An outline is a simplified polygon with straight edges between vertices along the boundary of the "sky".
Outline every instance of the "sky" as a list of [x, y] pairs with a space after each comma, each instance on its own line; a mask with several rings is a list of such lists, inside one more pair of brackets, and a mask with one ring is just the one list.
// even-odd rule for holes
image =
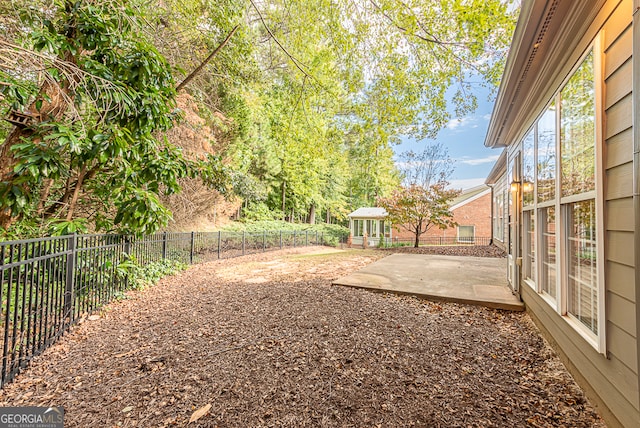
[[417, 141], [408, 137], [402, 137], [402, 143], [393, 147], [396, 154], [411, 150], [419, 152], [427, 145], [434, 142], [441, 142], [447, 148], [449, 156], [455, 161], [455, 169], [449, 181], [452, 188], [465, 189], [482, 184], [501, 153], [501, 149], [489, 149], [484, 146], [484, 140], [493, 107], [493, 101], [488, 101], [489, 92], [488, 88], [478, 87], [474, 89], [478, 101], [478, 107], [476, 111], [467, 116], [450, 120], [445, 128], [440, 131], [435, 140], [428, 139]]

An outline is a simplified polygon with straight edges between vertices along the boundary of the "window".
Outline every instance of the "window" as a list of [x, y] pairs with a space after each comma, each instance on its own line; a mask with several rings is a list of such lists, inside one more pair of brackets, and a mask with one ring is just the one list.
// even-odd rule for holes
[[526, 282], [535, 287], [536, 270], [535, 259], [535, 217], [533, 209], [523, 212], [523, 216], [525, 231], [524, 242], [523, 275]]
[[493, 194], [493, 237], [500, 242], [504, 242], [505, 218], [506, 183], [506, 176], [502, 176], [495, 184]]
[[595, 91], [593, 65], [593, 55], [591, 52], [561, 91], [561, 139], [562, 197], [570, 196], [595, 190]]
[[458, 226], [458, 242], [473, 243], [475, 239], [475, 226]]
[[598, 299], [596, 253], [595, 200], [588, 200], [566, 205], [568, 222], [567, 229], [568, 253], [568, 312], [575, 317], [591, 331], [596, 335], [598, 334], [598, 310]]
[[540, 118], [537, 124], [537, 163], [538, 167], [537, 188], [537, 198], [538, 202], [553, 201], [555, 197], [556, 161], [556, 107], [554, 102]]
[[540, 274], [540, 283], [541, 291], [550, 297], [555, 300], [557, 292], [556, 266], [557, 261], [556, 252], [556, 232], [555, 234], [556, 225], [555, 207], [551, 206], [540, 210], [540, 226], [542, 230], [541, 244], [540, 248], [542, 267]]
[[[598, 178], [600, 174], [596, 157], [598, 147], [597, 124], [600, 120], [597, 108], [596, 74], [601, 72], [595, 68], [596, 48], [587, 53], [574, 72], [556, 94], [526, 135], [509, 153], [514, 162], [508, 164], [507, 179], [521, 182], [522, 205], [522, 246], [518, 249], [522, 254], [522, 280], [533, 288], [588, 341], [603, 353], [606, 342], [603, 329], [604, 302], [601, 266], [602, 262], [601, 234], [602, 222], [598, 209], [602, 202]], [[504, 221], [510, 226], [506, 233], [517, 233], [510, 218], [514, 195], [507, 191], [503, 200]], [[496, 196], [495, 211], [496, 221], [500, 221], [500, 199]], [[521, 153], [522, 174], [518, 181], [518, 153]], [[508, 252], [514, 254], [513, 239]], [[510, 269], [508, 274], [510, 279], [515, 272]]]
[[534, 204], [534, 184], [536, 176], [535, 167], [535, 135], [532, 129], [523, 141], [522, 173], [522, 192], [523, 204], [525, 207]]
[[363, 236], [364, 228], [364, 220], [353, 220], [353, 236], [356, 237], [361, 237]]
[[595, 152], [595, 90], [593, 64], [593, 53], [590, 52], [560, 93], [561, 108], [560, 117], [561, 178], [562, 196], [561, 202], [566, 229], [565, 237], [566, 259], [567, 314], [575, 318], [594, 335], [598, 336], [598, 288], [595, 197], [595, 169], [596, 165]]
[[372, 238], [376, 238], [379, 236], [378, 233], [378, 220], [366, 220], [366, 232], [368, 237]]

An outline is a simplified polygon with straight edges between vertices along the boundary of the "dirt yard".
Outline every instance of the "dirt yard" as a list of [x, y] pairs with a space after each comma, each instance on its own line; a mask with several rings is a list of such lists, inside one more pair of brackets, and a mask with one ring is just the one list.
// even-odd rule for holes
[[354, 271], [388, 254], [373, 250], [334, 250], [319, 247], [275, 252], [197, 265], [141, 292], [136, 292], [76, 327], [0, 393], [0, 405], [64, 405], [66, 427], [138, 427], [187, 426], [216, 427], [284, 426], [289, 427], [486, 427], [545, 426], [600, 427], [604, 425], [552, 351], [540, 337], [526, 313], [514, 313], [456, 304], [434, 303], [330, 285], [332, 280]]

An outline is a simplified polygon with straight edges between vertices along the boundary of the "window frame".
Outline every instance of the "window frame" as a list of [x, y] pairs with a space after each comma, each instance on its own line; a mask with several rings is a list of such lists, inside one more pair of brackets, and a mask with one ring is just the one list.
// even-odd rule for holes
[[[475, 225], [457, 225], [456, 228], [457, 238], [457, 242], [462, 243], [475, 243], [475, 236], [476, 238], [475, 231]], [[472, 233], [471, 240], [467, 240], [468, 238], [463, 237], [461, 241], [460, 232], [460, 228], [462, 227], [468, 227], [472, 228]]]
[[[559, 101], [560, 93], [589, 55], [593, 54], [594, 100], [594, 115], [595, 121], [594, 140], [595, 148], [594, 152], [595, 160], [594, 171], [595, 189], [580, 194], [562, 197], [562, 166], [561, 153], [557, 153], [559, 166], [556, 185], [557, 197], [557, 222], [559, 219], [561, 230], [556, 242], [562, 242], [562, 247], [560, 252], [561, 274], [561, 295], [559, 308], [560, 314], [578, 333], [600, 353], [606, 354], [606, 318], [605, 299], [606, 293], [604, 273], [604, 249], [605, 245], [604, 236], [604, 201], [603, 128], [602, 124], [604, 116], [602, 66], [603, 57], [601, 46], [601, 37], [599, 33], [582, 55], [554, 96]], [[569, 269], [567, 210], [569, 204], [593, 199], [595, 203], [596, 227], [596, 273], [598, 300], [596, 312], [598, 317], [597, 325], [598, 335], [594, 333], [573, 315], [569, 313], [568, 279]], [[559, 109], [558, 120], [558, 140], [560, 137], [560, 125], [561, 109]], [[557, 150], [560, 151], [561, 145], [559, 141]]]
[[[534, 289], [537, 295], [542, 299], [584, 339], [600, 353], [606, 355], [606, 293], [604, 269], [605, 259], [604, 188], [603, 125], [604, 113], [602, 36], [600, 32], [582, 54], [531, 125], [509, 149], [513, 153], [523, 150], [523, 143], [532, 130], [535, 134], [534, 145], [535, 173], [533, 202], [522, 207], [523, 214], [529, 210], [534, 218], [534, 240], [535, 262], [535, 284], [522, 273], [522, 280]], [[594, 138], [594, 154], [595, 158], [594, 173], [595, 189], [575, 195], [563, 196], [562, 191], [563, 172], [562, 161], [561, 120], [562, 116], [561, 101], [561, 92], [590, 54], [592, 54], [594, 87], [594, 117], [595, 121]], [[595, 203], [596, 228], [596, 262], [597, 318], [597, 335], [568, 311], [568, 292], [569, 256], [567, 214], [568, 204], [592, 199]], [[538, 201], [538, 122], [551, 106], [555, 104], [555, 198], [541, 202]], [[555, 285], [556, 295], [555, 299], [542, 289], [540, 278], [542, 270], [541, 246], [543, 241], [541, 224], [542, 208], [555, 207], [555, 235], [556, 257], [555, 264], [556, 272]], [[529, 232], [524, 220], [521, 229], [523, 235]], [[526, 256], [526, 248], [522, 244], [523, 260]]]

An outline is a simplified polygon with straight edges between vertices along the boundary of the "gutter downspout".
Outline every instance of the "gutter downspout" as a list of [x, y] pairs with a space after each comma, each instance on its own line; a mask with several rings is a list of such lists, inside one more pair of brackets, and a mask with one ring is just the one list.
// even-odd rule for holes
[[487, 185], [491, 190], [490, 194], [491, 196], [491, 208], [490, 213], [491, 211], [490, 230], [490, 240], [489, 245], [493, 245], [494, 237], [494, 220], [495, 216], [494, 209], [494, 204], [495, 190], [494, 188], [495, 184], [487, 184]]
[[[640, 333], [640, 0], [634, 0], [633, 5], [633, 43], [632, 52], [633, 56], [632, 60], [633, 78], [632, 86], [633, 96], [632, 102], [633, 134], [633, 189], [634, 223], [634, 242], [635, 284], [636, 331]], [[640, 355], [640, 341], [636, 336], [637, 355]], [[638, 378], [638, 385], [640, 385], [640, 372]], [[638, 364], [640, 367], [640, 360]]]

